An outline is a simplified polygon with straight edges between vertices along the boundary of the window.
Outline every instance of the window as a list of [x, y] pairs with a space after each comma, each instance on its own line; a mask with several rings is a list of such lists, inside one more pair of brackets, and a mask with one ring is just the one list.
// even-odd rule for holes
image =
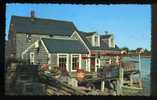
[[72, 58], [72, 70], [77, 70], [77, 69], [79, 66], [79, 56], [74, 55]]
[[59, 58], [59, 67], [64, 70], [65, 68], [66, 70], [66, 64], [67, 60], [65, 55], [60, 55]]

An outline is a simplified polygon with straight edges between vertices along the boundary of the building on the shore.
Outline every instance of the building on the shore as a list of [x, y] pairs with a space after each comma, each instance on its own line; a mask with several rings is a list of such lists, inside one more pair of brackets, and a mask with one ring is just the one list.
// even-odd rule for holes
[[91, 71], [96, 72], [98, 67], [99, 68], [105, 64], [105, 63], [110, 64], [116, 62], [118, 62], [118, 56], [122, 54], [121, 53], [120, 49], [117, 47], [112, 34], [100, 35], [96, 32], [83, 32], [78, 30], [72, 22], [68, 21], [57, 20], [51, 19], [37, 18], [34, 11], [32, 11], [30, 17], [14, 16], [11, 17], [11, 19], [8, 38], [9, 38], [8, 44], [10, 53], [9, 55], [17, 59], [22, 59], [27, 61], [33, 64], [48, 64], [50, 69], [54, 66], [66, 67], [68, 71], [72, 72], [76, 71], [77, 68], [82, 69], [86, 71], [91, 72]]
[[142, 48], [137, 48], [136, 51], [136, 53], [144, 53], [146, 51]]
[[[30, 17], [18, 16], [12, 16], [10, 24], [8, 40], [7, 44], [8, 52], [8, 58], [10, 57], [19, 60], [25, 61], [33, 65], [47, 65], [50, 70], [57, 67], [65, 69], [69, 72], [76, 72], [80, 69], [86, 72], [99, 72], [103, 71], [101, 77], [104, 76], [107, 81], [107, 78], [113, 78], [118, 81], [120, 81], [120, 87], [122, 87], [124, 82], [128, 83], [128, 78], [126, 81], [126, 74], [128, 74], [129, 80], [131, 80], [130, 84], [133, 84], [131, 76], [134, 70], [134, 66], [124, 68], [126, 64], [121, 65], [120, 60], [121, 56], [126, 53], [120, 50], [115, 42], [113, 34], [109, 34], [101, 35], [96, 32], [85, 32], [78, 30], [72, 22], [68, 21], [57, 20], [51, 19], [38, 18], [35, 16], [35, 12], [32, 11]], [[102, 90], [104, 90], [104, 78], [102, 84]], [[105, 68], [102, 71], [101, 68]]]

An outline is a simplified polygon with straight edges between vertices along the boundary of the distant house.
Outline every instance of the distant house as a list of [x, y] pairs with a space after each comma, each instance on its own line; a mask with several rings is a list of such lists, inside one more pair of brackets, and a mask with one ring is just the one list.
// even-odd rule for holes
[[32, 64], [37, 64], [41, 65], [44, 64], [48, 64], [50, 69], [54, 66], [62, 67], [66, 67], [66, 69], [70, 72], [74, 72], [79, 68], [89, 72], [93, 71], [97, 71], [97, 68], [103, 66], [106, 59], [106, 62], [112, 58], [117, 59], [121, 52], [117, 47], [115, 44], [114, 40], [113, 35], [100, 35], [95, 32], [83, 32], [78, 30], [73, 23], [69, 21], [65, 21], [49, 19], [38, 18], [36, 17], [34, 12], [31, 12], [31, 16], [29, 17], [16, 16], [12, 16], [11, 19], [8, 38], [9, 38], [8, 44], [10, 53], [9, 52], [10, 57], [11, 55], [17, 59], [22, 59], [27, 61], [31, 63]]
[[121, 50], [121, 54], [128, 54], [128, 51], [124, 50]]
[[137, 48], [136, 51], [136, 53], [144, 53], [146, 51], [142, 48]]

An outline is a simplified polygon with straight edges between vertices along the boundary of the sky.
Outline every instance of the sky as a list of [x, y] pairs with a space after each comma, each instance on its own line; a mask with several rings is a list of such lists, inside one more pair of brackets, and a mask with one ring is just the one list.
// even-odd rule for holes
[[135, 49], [139, 47], [144, 48], [146, 48], [150, 50], [151, 46], [151, 9], [150, 5], [121, 4], [113, 5], [82, 5], [62, 4], [12, 4], [7, 4], [6, 7], [6, 40], [7, 38], [10, 21], [12, 15], [23, 16], [30, 16], [30, 11], [33, 10], [35, 11], [35, 16], [41, 18], [46, 18], [50, 19], [63, 20], [72, 21], [75, 25], [80, 31], [88, 32], [92, 32], [95, 31], [99, 33], [97, 34], [105, 34], [105, 31], [109, 31], [107, 32], [114, 34], [116, 44], [121, 48], [123, 47], [127, 47], [130, 49]]

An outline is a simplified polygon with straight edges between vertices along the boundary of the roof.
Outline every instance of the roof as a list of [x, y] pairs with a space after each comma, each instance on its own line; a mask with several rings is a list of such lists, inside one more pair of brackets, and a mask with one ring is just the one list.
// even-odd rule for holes
[[71, 22], [70, 21], [66, 21], [54, 20], [50, 19], [36, 18], [35, 19], [32, 23], [31, 18], [32, 17], [26, 17], [16, 16], [12, 16], [12, 18], [11, 19], [15, 27], [15, 31], [19, 33], [30, 33], [43, 34], [62, 35], [67, 36], [65, 35], [70, 36], [76, 29], [75, 25]]
[[[84, 32], [77, 30], [77, 29], [73, 23], [69, 21], [64, 21], [51, 19], [37, 18], [35, 17], [34, 21], [32, 23], [31, 17], [17, 16], [12, 16], [11, 18], [11, 22], [13, 23], [15, 30], [16, 33], [28, 33], [37, 34], [54, 35], [67, 36], [71, 36], [74, 31], [77, 31], [80, 36], [88, 47], [88, 48], [92, 50], [97, 49], [95, 50], [109, 49], [111, 49], [106, 46], [100, 47], [93, 47], [90, 43], [86, 38], [86, 36], [90, 36], [94, 34], [96, 34], [96, 32]], [[49, 42], [53, 41], [55, 43], [51, 43], [53, 48], [59, 51], [60, 52], [65, 49], [65, 52], [68, 52], [63, 44], [67, 45], [67, 49], [68, 47], [71, 51], [69, 51], [70, 52], [77, 52], [79, 53], [78, 49], [82, 49], [84, 50], [79, 52], [83, 52], [86, 51], [84, 45], [78, 41], [74, 40], [59, 40], [51, 39], [51, 41], [48, 39], [43, 39], [47, 42], [46, 43], [48, 42], [48, 44], [47, 46], [51, 48], [51, 45], [50, 47]], [[108, 35], [101, 35], [100, 38], [108, 38], [113, 35], [109, 34], [106, 34]], [[72, 50], [71, 50], [71, 46], [73, 46], [74, 50]], [[74, 45], [78, 44], [78, 47]], [[60, 47], [60, 49], [58, 50], [58, 47]], [[54, 48], [54, 44], [56, 47]], [[76, 49], [78, 50], [75, 51], [75, 49]]]
[[96, 32], [84, 32], [78, 31], [81, 32], [86, 38], [86, 36], [90, 36], [96, 34]]
[[[107, 46], [103, 46], [101, 45], [100, 47], [96, 47], [92, 46], [86, 38], [85, 35], [89, 33], [78, 31], [77, 29], [77, 32], [83, 40], [90, 50], [104, 50], [105, 49], [106, 50], [119, 51], [121, 50], [117, 47], [115, 48], [110, 48], [106, 45]], [[92, 32], [91, 31], [91, 33], [92, 33]]]
[[92, 47], [91, 50], [107, 50], [116, 51], [120, 51], [120, 49], [119, 48], [115, 48], [103, 47]]
[[136, 51], [145, 50], [142, 48], [137, 48]]
[[56, 39], [46, 38], [42, 38], [42, 40], [46, 47], [50, 53], [77, 53], [84, 54], [88, 54], [88, 50], [86, 48], [83, 43], [82, 44], [79, 40], [65, 39]]
[[113, 35], [111, 34], [108, 34], [104, 35], [100, 35], [101, 40], [103, 38], [104, 39], [105, 38], [109, 38]]
[[90, 50], [92, 47], [92, 46], [88, 40], [86, 39], [85, 34], [87, 32], [82, 32], [77, 30], [77, 32], [85, 43]]

